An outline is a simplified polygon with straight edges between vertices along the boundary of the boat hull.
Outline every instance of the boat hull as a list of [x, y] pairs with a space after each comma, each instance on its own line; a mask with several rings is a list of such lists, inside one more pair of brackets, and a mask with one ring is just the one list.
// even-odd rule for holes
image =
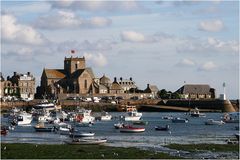
[[120, 132], [127, 133], [138, 133], [146, 131], [145, 130], [145, 128], [140, 128], [130, 129], [126, 128], [122, 128], [121, 127]]
[[102, 144], [107, 142], [107, 140], [106, 139], [96, 140], [92, 139], [94, 140], [86, 140], [72, 141], [65, 141], [65, 143], [73, 145], [97, 145]]

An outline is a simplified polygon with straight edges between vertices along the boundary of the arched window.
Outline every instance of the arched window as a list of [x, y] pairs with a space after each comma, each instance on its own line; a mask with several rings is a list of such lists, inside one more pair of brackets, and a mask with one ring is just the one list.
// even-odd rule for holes
[[85, 80], [84, 85], [85, 89], [87, 89], [87, 80]]

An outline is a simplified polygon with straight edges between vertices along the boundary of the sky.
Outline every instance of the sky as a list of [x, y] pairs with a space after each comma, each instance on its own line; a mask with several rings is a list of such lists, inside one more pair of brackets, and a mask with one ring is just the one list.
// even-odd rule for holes
[[[77, 1], [69, 0], [47, 1], [20, 1], [2, 0], [1, 5], [1, 70], [4, 77], [12, 76], [14, 71], [21, 73], [31, 72], [36, 77], [37, 85], [39, 85], [42, 72], [44, 68], [55, 69], [62, 69], [64, 64], [64, 57], [85, 57], [87, 66], [92, 68], [96, 77], [100, 77], [104, 74], [113, 80], [114, 77], [126, 79], [132, 78], [140, 89], [145, 89], [148, 84], [157, 85], [159, 89], [165, 89], [173, 92], [185, 84], [207, 84], [216, 89], [217, 96], [223, 92], [222, 82], [226, 82], [226, 94], [228, 98], [233, 99], [239, 98], [239, 2], [218, 0], [212, 1], [184, 0], [174, 1], [96, 1]], [[70, 50], [76, 50], [75, 54], [71, 54]]]

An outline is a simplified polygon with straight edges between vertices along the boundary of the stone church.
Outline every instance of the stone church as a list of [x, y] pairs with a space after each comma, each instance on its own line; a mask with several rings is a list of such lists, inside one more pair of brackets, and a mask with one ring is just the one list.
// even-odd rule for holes
[[94, 79], [94, 74], [91, 68], [87, 68], [85, 62], [85, 57], [79, 58], [78, 57], [72, 58], [74, 57], [66, 58], [65, 56], [64, 65], [64, 69], [48, 69], [44, 68], [42, 73], [41, 80], [41, 85], [38, 89], [41, 94], [42, 95], [46, 95], [51, 96], [56, 95], [62, 93], [75, 93], [84, 95], [85, 94], [91, 94], [95, 93], [94, 86], [93, 87]]

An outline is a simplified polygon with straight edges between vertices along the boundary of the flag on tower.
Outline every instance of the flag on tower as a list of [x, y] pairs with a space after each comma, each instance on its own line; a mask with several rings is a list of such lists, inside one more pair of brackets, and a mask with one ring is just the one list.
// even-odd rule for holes
[[75, 50], [71, 50], [71, 54], [74, 54], [75, 52]]

